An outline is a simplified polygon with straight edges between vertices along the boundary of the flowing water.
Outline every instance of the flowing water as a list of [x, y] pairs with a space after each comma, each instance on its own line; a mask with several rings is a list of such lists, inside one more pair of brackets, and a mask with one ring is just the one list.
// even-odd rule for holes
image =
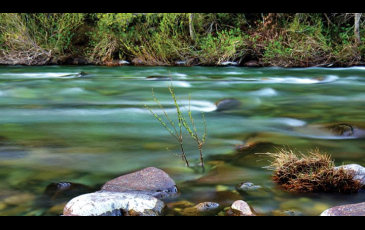
[[[328, 207], [365, 201], [365, 193], [346, 195], [315, 193], [311, 194], [302, 194], [284, 191], [270, 180], [271, 171], [265, 168], [269, 163], [265, 155], [250, 153], [237, 153], [237, 147], [258, 142], [267, 142], [304, 152], [317, 148], [332, 155], [338, 165], [350, 163], [365, 164], [365, 146], [363, 129], [365, 125], [365, 67], [327, 69], [321, 68], [294, 69], [272, 68], [210, 67], [131, 67], [59, 66], [27, 67], [0, 67], [0, 215], [61, 215], [63, 207], [72, 196], [61, 197], [44, 195], [48, 184], [66, 181], [87, 186], [93, 191], [97, 190], [107, 181], [124, 174], [152, 166], [165, 170], [176, 182], [181, 192], [179, 197], [165, 201], [169, 203], [184, 200], [197, 204], [206, 201], [217, 201], [223, 209], [239, 198], [250, 204], [257, 213], [264, 215], [274, 215], [280, 211], [292, 210], [305, 215], [318, 215]], [[198, 131], [201, 135], [204, 129], [201, 112], [205, 113], [208, 134], [204, 152], [206, 163], [205, 173], [198, 165], [200, 157], [195, 144], [186, 136], [185, 148], [192, 168], [185, 167], [184, 162], [167, 151], [166, 147], [175, 152], [179, 152], [178, 143], [142, 105], [147, 105], [159, 115], [163, 115], [151, 96], [151, 88], [169, 115], [176, 117], [176, 111], [168, 89], [169, 75], [180, 103], [188, 106], [189, 93], [192, 97], [190, 104]], [[338, 135], [322, 127], [337, 124], [348, 124], [355, 128], [354, 135]], [[234, 186], [246, 180], [264, 188], [257, 191], [237, 193]], [[217, 110], [216, 101], [229, 98], [236, 101]], [[168, 215], [180, 215], [177, 211]]]

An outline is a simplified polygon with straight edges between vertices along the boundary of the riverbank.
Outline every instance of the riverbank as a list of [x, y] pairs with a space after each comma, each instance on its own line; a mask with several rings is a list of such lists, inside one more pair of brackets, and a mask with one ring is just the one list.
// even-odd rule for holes
[[0, 65], [90, 65], [117, 66], [128, 64], [142, 66], [213, 66], [230, 65], [260, 67], [344, 67], [365, 65], [365, 47], [364, 38], [360, 37], [364, 32], [360, 13], [1, 13], [0, 18]]

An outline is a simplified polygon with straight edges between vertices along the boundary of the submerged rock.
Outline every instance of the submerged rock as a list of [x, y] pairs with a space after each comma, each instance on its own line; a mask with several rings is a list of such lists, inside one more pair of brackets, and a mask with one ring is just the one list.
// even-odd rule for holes
[[230, 208], [226, 213], [226, 216], [255, 216], [255, 215], [252, 211], [250, 207], [245, 201], [241, 200], [238, 200], [234, 202]]
[[147, 76], [146, 79], [152, 80], [156, 80], [161, 81], [171, 80], [173, 78], [166, 76]]
[[74, 74], [70, 74], [61, 76], [61, 78], [78, 78], [83, 77], [87, 75], [85, 72], [81, 71], [81, 72]]
[[300, 212], [295, 210], [284, 210], [286, 211], [276, 210], [278, 211], [274, 211], [272, 214], [275, 216], [302, 216], [304, 215]]
[[249, 156], [260, 153], [270, 153], [275, 152], [277, 151], [276, 147], [278, 146], [273, 143], [269, 142], [255, 142], [250, 144], [237, 146], [236, 148], [236, 152], [237, 152], [234, 156], [231, 162], [235, 165], [245, 165], [246, 163], [247, 156]]
[[125, 175], [121, 176], [106, 183], [104, 185], [102, 188], [103, 191], [118, 192], [125, 192], [143, 194], [150, 195], [157, 198], [164, 198], [173, 197], [178, 194], [178, 190], [174, 181], [170, 178], [168, 174], [161, 170], [153, 167], [149, 167], [139, 171]]
[[356, 164], [348, 164], [350, 165], [345, 165], [337, 167], [335, 168], [337, 169], [342, 168], [346, 170], [351, 171], [354, 173], [354, 179], [359, 181], [362, 188], [363, 187], [364, 189], [365, 185], [365, 168], [360, 165]]
[[353, 204], [348, 205], [338, 206], [325, 210], [320, 216], [365, 216], [365, 202], [361, 203]]
[[241, 183], [236, 186], [236, 190], [241, 191], [256, 191], [261, 188], [263, 187], [256, 185], [252, 184], [254, 183], [248, 182], [243, 182]]
[[120, 216], [124, 215], [143, 216], [159, 216], [162, 212], [165, 206], [163, 202], [154, 197], [148, 195], [140, 194], [136, 194], [116, 192], [98, 192], [82, 195], [71, 200], [64, 208], [63, 215], [68, 216]]
[[241, 106], [241, 102], [235, 99], [231, 99], [227, 98], [229, 99], [223, 99], [216, 102], [215, 103], [216, 107], [216, 111], [220, 111], [231, 110], [239, 108]]
[[354, 127], [348, 124], [339, 124], [337, 125], [333, 125], [325, 127], [325, 129], [326, 129], [333, 133], [334, 135], [339, 136], [353, 136], [355, 134], [354, 129]]
[[205, 202], [201, 203], [195, 206], [195, 208], [196, 208], [198, 212], [205, 212], [213, 210], [219, 208], [219, 204], [218, 203], [210, 202]]
[[43, 194], [45, 197], [41, 198], [44, 199], [46, 198], [52, 200], [67, 199], [83, 194], [92, 192], [92, 188], [81, 184], [69, 182], [61, 182], [57, 183], [52, 183], [47, 186]]

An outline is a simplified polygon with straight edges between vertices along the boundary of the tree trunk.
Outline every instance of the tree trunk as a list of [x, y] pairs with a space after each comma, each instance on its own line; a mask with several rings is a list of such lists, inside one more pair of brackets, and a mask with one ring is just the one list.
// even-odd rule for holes
[[194, 27], [194, 21], [193, 23], [194, 17], [194, 13], [189, 13], [189, 31], [191, 40], [195, 45], [196, 41], [196, 37]]
[[356, 43], [359, 44], [361, 43], [360, 30], [359, 26], [360, 24], [361, 13], [355, 13], [355, 22], [354, 31], [355, 35]]

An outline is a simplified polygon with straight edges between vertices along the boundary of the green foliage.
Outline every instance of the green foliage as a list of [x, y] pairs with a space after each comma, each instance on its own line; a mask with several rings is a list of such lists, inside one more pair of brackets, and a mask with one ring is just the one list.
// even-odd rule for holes
[[326, 42], [326, 39], [322, 32], [322, 22], [318, 19], [313, 26], [305, 22], [301, 22], [300, 17], [296, 17], [287, 27], [286, 33], [272, 40], [267, 42], [265, 52], [263, 57], [263, 61], [271, 65], [284, 66], [298, 66], [302, 67], [315, 65], [317, 63], [323, 63], [327, 62], [330, 49]]
[[[61, 55], [71, 50], [71, 43], [74, 32], [79, 26], [83, 24], [84, 15], [81, 13], [2, 13], [0, 19], [0, 29], [2, 45], [3, 50], [9, 51], [8, 55], [16, 55], [20, 58], [27, 59], [36, 59], [43, 55], [43, 58], [49, 59], [53, 55]], [[41, 60], [39, 63], [43, 63]]]
[[[151, 109], [146, 105], [144, 105], [146, 109], [148, 109], [155, 119], [157, 119], [160, 123], [180, 144], [181, 154], [172, 154], [182, 158], [185, 163], [189, 168], [189, 162], [186, 156], [183, 144], [183, 129], [185, 129], [193, 140], [197, 143], [199, 152], [200, 162], [201, 165], [204, 169], [204, 163], [202, 150], [206, 140], [207, 131], [205, 118], [204, 113], [202, 113], [205, 129], [204, 133], [201, 139], [199, 137], [194, 121], [190, 107], [190, 95], [189, 98], [189, 107], [187, 108], [183, 106], [186, 110], [191, 123], [192, 129], [185, 118], [183, 113], [180, 108], [181, 106], [178, 102], [174, 89], [171, 81], [171, 85], [169, 87], [169, 91], [173, 99], [174, 105], [176, 109], [177, 118], [178, 122], [176, 126], [164, 108], [155, 96], [152, 88], [152, 95], [156, 103], [161, 110], [168, 121], [170, 125], [168, 125]], [[167, 150], [171, 152], [168, 148]]]
[[242, 37], [242, 32], [238, 29], [233, 29], [228, 31], [224, 30], [219, 32], [217, 32], [216, 36], [209, 34], [207, 36], [200, 39], [199, 48], [197, 52], [201, 64], [206, 65], [216, 65], [226, 61], [233, 61], [238, 58], [242, 56], [245, 51], [245, 46], [244, 41]]
[[[50, 58], [56, 59], [63, 56], [75, 55], [82, 56], [97, 64], [106, 64], [117, 58], [130, 60], [137, 58], [146, 65], [172, 65], [177, 61], [186, 61], [187, 65], [217, 65], [226, 61], [236, 61], [257, 59], [265, 66], [298, 66], [325, 65], [329, 64], [337, 66], [350, 65], [355, 65], [364, 61], [364, 36], [360, 44], [355, 42], [354, 29], [354, 13], [194, 13], [194, 19], [190, 20], [191, 13], [0, 13], [0, 49], [3, 54], [1, 58], [30, 60], [28, 64], [46, 64]], [[360, 20], [360, 34], [364, 35], [363, 20]], [[191, 34], [189, 30], [190, 26], [196, 32]]]

